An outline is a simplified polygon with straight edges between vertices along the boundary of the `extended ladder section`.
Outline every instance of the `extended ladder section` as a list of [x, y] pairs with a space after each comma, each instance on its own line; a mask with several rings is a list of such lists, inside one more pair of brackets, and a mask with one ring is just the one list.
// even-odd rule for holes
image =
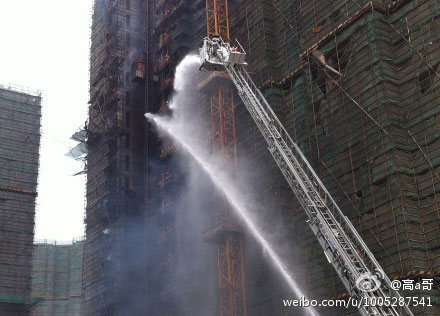
[[[397, 291], [391, 288], [391, 282], [348, 218], [344, 215], [319, 178], [296, 143], [291, 138], [277, 117], [261, 92], [250, 77], [246, 70], [244, 60], [240, 63], [228, 62], [235, 59], [229, 55], [240, 54], [245, 54], [241, 47], [241, 53], [231, 48], [229, 43], [220, 42], [221, 49], [211, 49], [218, 43], [214, 43], [209, 39], [205, 39], [205, 43], [201, 50], [202, 68], [205, 63], [223, 65], [235, 85], [244, 104], [267, 142], [269, 150], [307, 215], [307, 222], [322, 248], [328, 260], [333, 266], [351, 296], [357, 298], [359, 302], [379, 302], [383, 301], [385, 306], [371, 306], [372, 304], [363, 303], [358, 306], [362, 315], [392, 315], [396, 316], [407, 315], [413, 315], [409, 308], [403, 304], [404, 300]], [[213, 50], [216, 54], [212, 55]]]

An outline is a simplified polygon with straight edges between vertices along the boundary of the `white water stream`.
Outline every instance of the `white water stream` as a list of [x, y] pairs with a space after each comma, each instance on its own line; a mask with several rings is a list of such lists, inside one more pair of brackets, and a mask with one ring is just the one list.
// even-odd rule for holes
[[[223, 192], [227, 200], [248, 230], [261, 246], [270, 259], [273, 265], [282, 276], [294, 294], [298, 299], [305, 296], [298, 284], [293, 278], [282, 258], [275, 251], [269, 242], [264, 236], [264, 232], [257, 226], [250, 213], [242, 196], [231, 178], [227, 173], [223, 171], [218, 157], [214, 158], [209, 156], [200, 140], [194, 133], [194, 126], [197, 126], [197, 122], [188, 122], [188, 114], [184, 120], [182, 113], [184, 106], [180, 103], [190, 102], [191, 96], [184, 92], [188, 84], [195, 85], [196, 83], [191, 80], [190, 72], [198, 68], [200, 62], [198, 56], [190, 55], [183, 59], [176, 70], [174, 87], [175, 91], [174, 97], [170, 107], [173, 111], [173, 116], [169, 117], [165, 116], [160, 116], [149, 113], [145, 114], [145, 117], [156, 124], [159, 129], [167, 133], [177, 145], [181, 147], [187, 154], [191, 156], [204, 172], [208, 175], [212, 182], [219, 191]], [[313, 307], [305, 308], [310, 315], [317, 316], [319, 315]]]

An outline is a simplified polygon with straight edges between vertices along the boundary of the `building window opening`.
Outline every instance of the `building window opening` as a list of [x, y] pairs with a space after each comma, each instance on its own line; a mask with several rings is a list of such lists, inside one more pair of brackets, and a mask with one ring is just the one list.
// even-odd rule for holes
[[125, 104], [128, 108], [130, 105], [130, 92], [126, 92], [125, 100]]
[[127, 133], [125, 137], [125, 148], [128, 149], [130, 148], [130, 135]]
[[131, 34], [127, 32], [126, 35], [126, 45], [127, 47], [130, 46], [131, 40]]
[[125, 167], [126, 171], [129, 171], [130, 167], [129, 169], [130, 165], [130, 157], [131, 156], [127, 155], [125, 157]]

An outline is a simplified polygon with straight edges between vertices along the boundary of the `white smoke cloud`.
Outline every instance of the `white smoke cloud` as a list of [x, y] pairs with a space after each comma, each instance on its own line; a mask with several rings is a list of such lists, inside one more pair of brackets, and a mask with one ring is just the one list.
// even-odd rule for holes
[[[207, 175], [218, 190], [224, 193], [227, 200], [233, 208], [237, 216], [262, 248], [267, 257], [286, 282], [294, 294], [299, 297], [306, 296], [292, 276], [284, 260], [269, 241], [269, 236], [265, 235], [264, 230], [258, 226], [258, 220], [249, 210], [257, 207], [254, 203], [254, 199], [251, 192], [246, 192], [237, 187], [237, 181], [233, 180], [231, 176], [224, 167], [225, 165], [221, 158], [210, 153], [206, 144], [206, 135], [199, 126], [199, 121], [194, 118], [194, 112], [191, 108], [197, 100], [195, 87], [196, 83], [194, 72], [198, 72], [199, 58], [193, 54], [185, 57], [176, 69], [175, 83], [175, 94], [170, 106], [173, 111], [173, 116], [160, 116], [146, 112], [145, 117], [156, 124], [161, 130], [166, 132], [181, 149], [190, 156]], [[314, 308], [307, 308], [309, 315], [319, 315]]]

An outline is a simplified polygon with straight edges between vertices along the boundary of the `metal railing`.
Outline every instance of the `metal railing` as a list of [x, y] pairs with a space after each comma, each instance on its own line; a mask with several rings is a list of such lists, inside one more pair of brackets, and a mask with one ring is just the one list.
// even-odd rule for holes
[[[391, 288], [391, 281], [385, 274], [374, 256], [349, 220], [342, 212], [315, 172], [298, 146], [292, 139], [277, 117], [261, 92], [250, 77], [243, 65], [233, 65], [222, 59], [223, 64], [235, 85], [242, 100], [265, 139], [271, 153], [308, 217], [308, 224], [324, 251], [325, 255], [336, 271], [344, 285], [351, 295], [359, 299], [381, 298], [386, 299], [401, 298], [400, 294]], [[360, 311], [363, 316], [372, 315], [413, 315], [409, 308], [405, 306], [361, 306]], [[382, 279], [379, 283], [367, 284], [368, 289], [359, 287], [359, 280], [370, 282], [375, 281], [376, 273]]]

